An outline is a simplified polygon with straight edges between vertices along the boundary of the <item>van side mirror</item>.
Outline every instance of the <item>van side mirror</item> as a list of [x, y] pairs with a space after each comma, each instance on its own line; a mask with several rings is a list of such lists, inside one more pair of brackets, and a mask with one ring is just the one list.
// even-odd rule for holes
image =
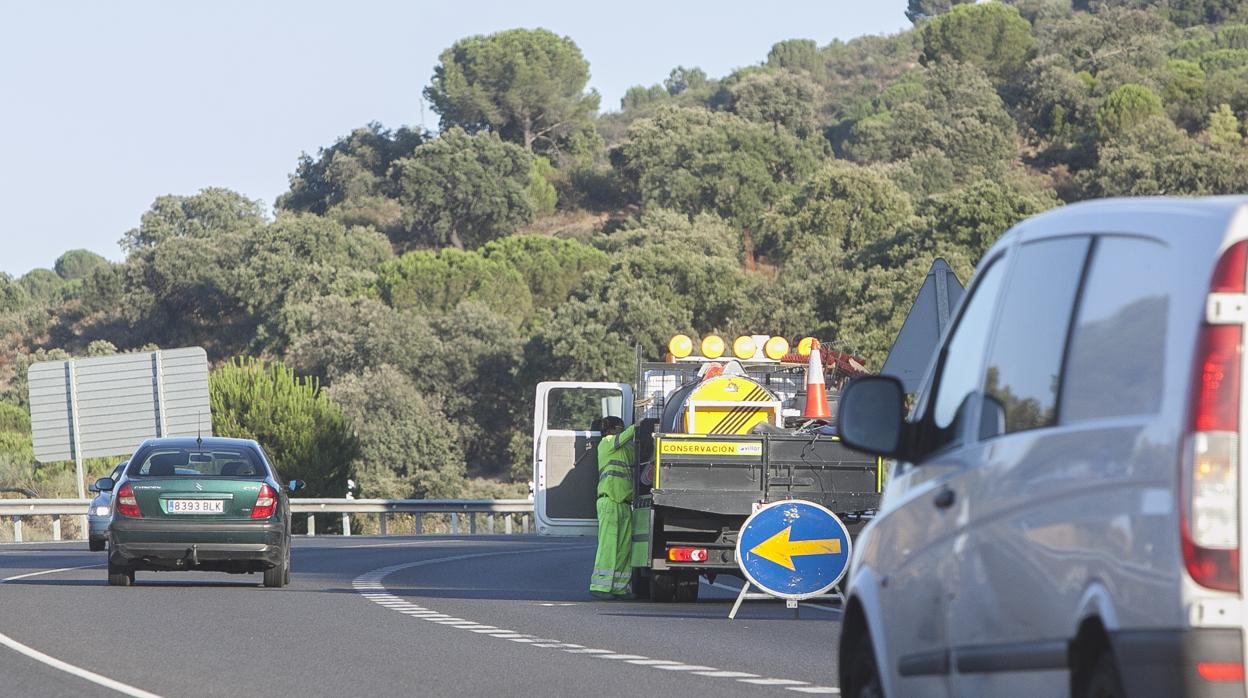
[[116, 482], [110, 477], [102, 477], [95, 482], [92, 486], [92, 491], [103, 492], [110, 492], [114, 489]]
[[304, 488], [305, 486], [305, 482], [297, 479], [293, 479], [288, 482], [287, 487], [289, 492], [295, 492]]
[[851, 448], [878, 456], [908, 460], [902, 452], [902, 437], [905, 427], [905, 395], [901, 382], [892, 376], [867, 376], [853, 380], [841, 391], [838, 409], [838, 422], [839, 434], [843, 442]]

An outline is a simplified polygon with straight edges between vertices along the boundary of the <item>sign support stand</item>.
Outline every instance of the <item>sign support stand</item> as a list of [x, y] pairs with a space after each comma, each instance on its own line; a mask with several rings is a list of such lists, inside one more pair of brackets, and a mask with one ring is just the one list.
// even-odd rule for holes
[[[765, 592], [757, 593], [750, 593], [750, 588], [754, 586], [751, 582], [745, 581], [728, 617], [730, 620], [734, 620], [744, 600], [768, 600], [781, 598]], [[802, 601], [815, 600], [825, 600], [834, 605], [843, 605], [845, 598], [838, 587], [833, 589], [831, 593], [810, 597]], [[784, 599], [787, 607], [795, 610], [795, 618], [799, 618], [799, 601], [795, 599]]]

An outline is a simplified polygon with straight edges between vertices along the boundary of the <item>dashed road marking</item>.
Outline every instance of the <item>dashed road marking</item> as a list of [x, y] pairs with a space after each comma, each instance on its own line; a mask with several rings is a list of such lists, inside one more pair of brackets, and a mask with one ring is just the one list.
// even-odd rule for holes
[[[353, 582], [353, 589], [363, 597], [381, 606], [421, 620], [426, 620], [448, 627], [466, 630], [487, 636], [542, 648], [554, 649], [568, 653], [667, 671], [682, 672], [709, 678], [726, 679], [754, 685], [780, 688], [801, 693], [840, 695], [838, 687], [813, 685], [809, 682], [792, 679], [763, 677], [747, 672], [725, 670], [709, 666], [686, 664], [673, 660], [655, 659], [639, 655], [619, 653], [608, 649], [594, 648], [537, 637], [442, 614], [389, 593], [381, 582], [389, 574], [411, 568], [485, 557], [567, 550], [566, 547], [467, 554], [430, 559], [375, 569], [356, 578]], [[540, 606], [576, 605], [571, 603], [540, 603]], [[820, 610], [838, 612], [840, 610], [804, 604]], [[722, 588], [739, 591], [725, 585], [713, 584]]]

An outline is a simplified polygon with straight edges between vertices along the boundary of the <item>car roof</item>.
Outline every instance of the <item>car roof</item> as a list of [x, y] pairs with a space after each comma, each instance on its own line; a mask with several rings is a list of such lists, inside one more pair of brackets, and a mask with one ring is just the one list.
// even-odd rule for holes
[[1157, 197], [1115, 198], [1086, 201], [1059, 207], [1025, 220], [1014, 227], [998, 243], [1006, 245], [1014, 242], [1067, 234], [1106, 233], [1135, 234], [1189, 241], [1194, 235], [1204, 235], [1221, 240], [1233, 226], [1240, 227], [1242, 235], [1248, 236], [1248, 195], [1209, 197]]
[[208, 436], [201, 439], [194, 437], [167, 437], [147, 439], [140, 444], [140, 448], [150, 446], [195, 449], [203, 448], [210, 449], [216, 447], [250, 447], [259, 449], [259, 445], [255, 440]]

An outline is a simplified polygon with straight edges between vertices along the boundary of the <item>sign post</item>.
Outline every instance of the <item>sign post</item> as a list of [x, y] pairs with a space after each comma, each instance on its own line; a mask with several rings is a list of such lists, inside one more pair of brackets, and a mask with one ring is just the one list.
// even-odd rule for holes
[[[744, 599], [773, 597], [785, 599], [789, 607], [795, 608], [798, 601], [813, 598], [844, 599], [839, 593], [828, 594], [845, 575], [850, 561], [851, 542], [848, 530], [835, 514], [821, 505], [803, 500], [783, 500], [762, 506], [747, 519], [738, 536], [736, 554], [739, 566], [747, 580], [728, 618], [734, 619]], [[760, 588], [765, 594], [749, 594], [750, 586]]]

